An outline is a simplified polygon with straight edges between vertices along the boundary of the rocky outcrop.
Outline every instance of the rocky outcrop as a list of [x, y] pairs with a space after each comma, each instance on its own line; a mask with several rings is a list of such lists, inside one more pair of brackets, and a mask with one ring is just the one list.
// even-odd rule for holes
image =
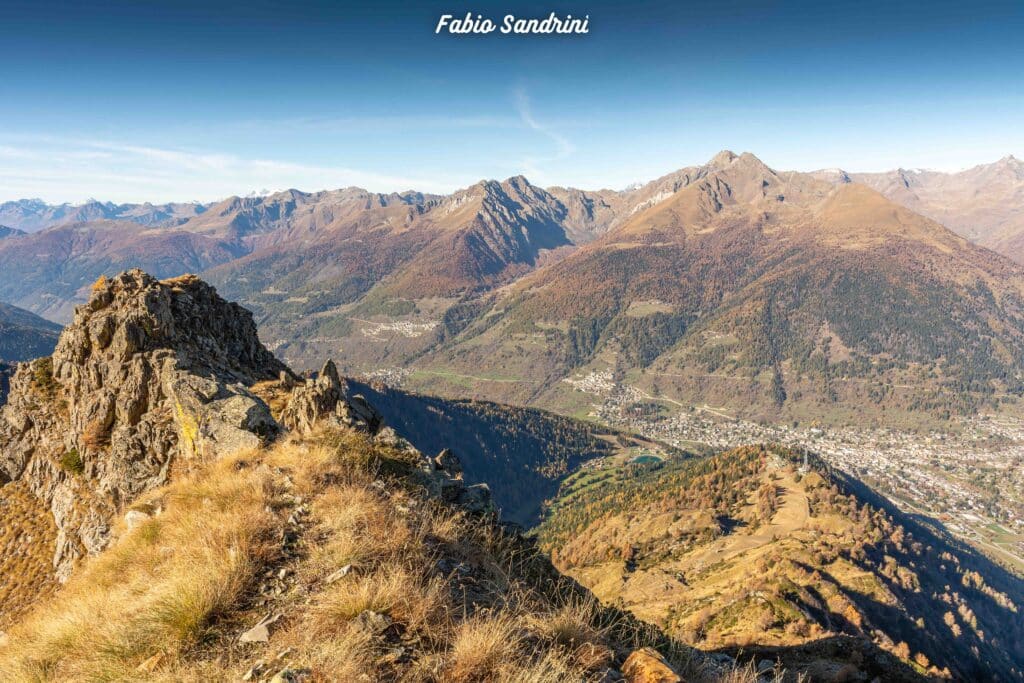
[[53, 561], [58, 578], [66, 579], [78, 557], [101, 550], [109, 540], [111, 519], [126, 502], [168, 480], [172, 468], [187, 467], [190, 460], [210, 458], [240, 448], [256, 446], [279, 429], [265, 403], [247, 388], [255, 382], [291, 374], [259, 341], [250, 312], [219, 297], [213, 288], [191, 275], [161, 282], [136, 269], [96, 283], [88, 302], [76, 309], [74, 320], [63, 332], [52, 357], [20, 365], [11, 381], [8, 403], [0, 412], [0, 481], [21, 479], [51, 512], [59, 532]]
[[363, 397], [349, 392], [331, 361], [315, 377], [302, 382], [259, 342], [251, 313], [220, 298], [213, 288], [192, 275], [161, 281], [135, 269], [97, 282], [87, 303], [77, 308], [74, 320], [63, 332], [52, 356], [20, 365], [11, 379], [8, 402], [0, 411], [0, 484], [20, 480], [53, 517], [57, 533], [53, 562], [57, 579], [66, 580], [79, 557], [102, 550], [110, 540], [112, 520], [143, 492], [166, 483], [174, 471], [188, 470], [192, 464], [242, 449], [256, 447], [281, 431], [266, 403], [250, 389], [256, 383], [273, 384], [288, 398], [281, 412], [281, 424], [300, 435], [322, 425], [362, 432], [379, 444], [418, 455], [423, 484], [438, 496], [474, 511], [492, 510], [490, 491], [485, 485], [466, 486], [458, 459], [448, 450], [434, 459], [421, 454], [393, 430]]
[[623, 664], [622, 671], [627, 683], [681, 683], [682, 679], [672, 668], [661, 654], [656, 649], [645, 647], [640, 649], [633, 651]]
[[301, 434], [323, 426], [355, 430], [366, 434], [379, 444], [414, 454], [418, 457], [420, 479], [430, 493], [446, 502], [458, 504], [472, 512], [487, 512], [493, 509], [490, 488], [485, 484], [465, 485], [461, 463], [451, 449], [444, 449], [434, 458], [421, 453], [391, 427], [386, 425], [380, 413], [368, 403], [362, 395], [350, 393], [341, 379], [333, 362], [328, 360], [317, 375], [294, 389], [282, 412], [281, 421], [286, 428]]
[[379, 413], [360, 395], [349, 396], [346, 391], [333, 361], [328, 360], [316, 377], [306, 380], [305, 384], [295, 388], [281, 415], [281, 423], [290, 430], [305, 433], [311, 430], [319, 423], [325, 423], [337, 427], [354, 429], [376, 435], [383, 425], [383, 420]]

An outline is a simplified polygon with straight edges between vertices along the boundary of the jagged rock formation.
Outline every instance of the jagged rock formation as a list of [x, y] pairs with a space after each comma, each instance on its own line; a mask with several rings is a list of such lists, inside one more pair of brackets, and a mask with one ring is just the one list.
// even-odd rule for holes
[[309, 432], [318, 422], [326, 422], [338, 427], [351, 428], [376, 434], [381, 427], [383, 421], [380, 415], [365, 400], [362, 396], [347, 396], [335, 365], [330, 359], [325, 364], [316, 378], [311, 378], [303, 385], [296, 387], [281, 417], [283, 425], [289, 429], [301, 432]]
[[463, 469], [458, 457], [448, 448], [432, 458], [421, 453], [389, 426], [385, 425], [383, 417], [362, 395], [349, 393], [343, 384], [333, 361], [328, 360], [316, 377], [306, 380], [305, 384], [295, 387], [282, 412], [281, 421], [285, 427], [300, 434], [312, 432], [318, 426], [327, 425], [337, 428], [354, 430], [370, 435], [376, 443], [418, 456], [420, 479], [430, 493], [447, 503], [455, 503], [472, 512], [485, 512], [493, 509], [490, 488], [485, 484], [466, 485], [463, 479]]
[[101, 550], [110, 538], [110, 520], [120, 507], [146, 490], [167, 482], [173, 466], [254, 445], [279, 429], [265, 404], [245, 387], [288, 371], [258, 340], [250, 312], [219, 297], [213, 288], [191, 275], [161, 282], [136, 269], [109, 280], [98, 280], [87, 303], [76, 309], [74, 322], [63, 331], [53, 356], [20, 366], [11, 381], [9, 401], [0, 414], [0, 482], [21, 480], [52, 514], [58, 531], [53, 564], [59, 579], [66, 579], [78, 557]]
[[173, 470], [187, 470], [191, 464], [259, 445], [282, 430], [266, 403], [249, 388], [258, 382], [275, 384], [289, 395], [282, 414], [283, 425], [301, 434], [323, 425], [363, 432], [380, 444], [418, 456], [424, 486], [441, 497], [477, 512], [493, 509], [486, 485], [465, 486], [457, 458], [449, 452], [435, 460], [421, 454], [384, 423], [382, 416], [359, 395], [348, 395], [333, 363], [328, 362], [318, 376], [298, 385], [296, 376], [259, 342], [251, 313], [221, 298], [213, 288], [192, 275], [160, 281], [136, 269], [96, 283], [89, 301], [77, 309], [74, 322], [63, 331], [53, 356], [20, 365], [11, 379], [9, 401], [0, 413], [0, 485], [17, 480], [53, 519], [56, 532], [53, 566], [57, 580], [67, 580], [78, 558], [102, 550], [110, 540], [112, 519], [140, 494], [168, 482]]

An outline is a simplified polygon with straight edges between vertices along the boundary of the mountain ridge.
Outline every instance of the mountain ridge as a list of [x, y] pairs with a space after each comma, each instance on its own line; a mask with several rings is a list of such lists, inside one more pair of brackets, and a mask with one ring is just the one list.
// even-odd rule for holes
[[[476, 454], [466, 465], [448, 448], [431, 457], [409, 442], [432, 449], [454, 435], [484, 444], [488, 424], [457, 426], [502, 408], [419, 398], [342, 380], [330, 361], [314, 377], [299, 379], [258, 341], [252, 316], [193, 275], [160, 281], [135, 270], [97, 283], [51, 357], [19, 366], [10, 403], [0, 411], [0, 470], [5, 504], [17, 508], [4, 529], [0, 573], [5, 625], [16, 621], [0, 644], [0, 669], [15, 680], [89, 678], [101, 671], [139, 679], [195, 678], [201, 670], [233, 677], [273, 676], [267, 665], [333, 675], [416, 675], [418, 661], [428, 663], [427, 680], [522, 679], [524, 670], [549, 672], [540, 680], [584, 680], [604, 676], [642, 681], [713, 680], [756, 680], [762, 663], [744, 655], [706, 654], [615, 607], [598, 604], [584, 587], [558, 573], [530, 541], [495, 520], [489, 487], [462, 477], [490, 466]], [[790, 676], [805, 673], [916, 681], [927, 671], [942, 673], [948, 661], [915, 640], [910, 652], [893, 625], [872, 615], [873, 632], [845, 632], [771, 651]], [[563, 439], [572, 457], [549, 452], [534, 463], [500, 446], [485, 445], [498, 472], [539, 464], [572, 489], [608, 466], [645, 469], [650, 463], [632, 454], [656, 446], [607, 433], [620, 447], [598, 449], [594, 435], [533, 411], [539, 440]], [[678, 496], [725, 490], [742, 511], [706, 506], [697, 511], [730, 534], [739, 532], [718, 511], [749, 523], [743, 499], [756, 478], [785, 470], [764, 448], [752, 447], [710, 458], [663, 450], [653, 460], [708, 475], [709, 487], [673, 488]], [[992, 629], [977, 595], [1011, 609], [1017, 598], [1001, 593], [1002, 577], [978, 574], [970, 564], [951, 604], [952, 624], [979, 638]], [[855, 518], [892, 536], [885, 552], [916, 557], [941, 550], [918, 548], [918, 536], [892, 530], [867, 508]], [[962, 670], [1005, 673], [1014, 663], [989, 656], [1005, 636], [992, 634], [984, 642], [983, 658]], [[805, 472], [818, 516], [846, 503]], [[872, 578], [913, 586], [906, 565], [864, 565]], [[458, 644], [464, 633], [482, 627], [497, 629], [495, 639]], [[771, 516], [778, 506], [755, 485], [757, 514]], [[643, 564], [652, 548], [629, 546], [623, 561]], [[597, 542], [583, 554], [556, 548], [557, 563], [603, 550]], [[208, 643], [233, 656], [211, 661]], [[395, 427], [369, 401], [384, 402]], [[858, 551], [837, 535], [838, 553]], [[511, 486], [505, 473], [492, 482], [496, 488]], [[638, 670], [662, 671], [661, 678], [646, 679]], [[587, 524], [570, 539], [590, 537]], [[52, 560], [39, 549], [56, 547]], [[552, 512], [566, 511], [564, 496]]]
[[[780, 404], [799, 394], [870, 408], [869, 397], [853, 387], [878, 373], [881, 385], [919, 383], [932, 372], [924, 391], [896, 409], [946, 410], [936, 388], [954, 386], [953, 411], [1015, 395], [1020, 361], [1017, 303], [1023, 292], [1019, 269], [967, 243], [940, 225], [855, 182], [833, 182], [849, 174], [831, 171], [828, 178], [773, 169], [752, 154], [724, 150], [702, 165], [681, 168], [638, 188], [620, 192], [536, 187], [523, 177], [481, 182], [444, 197], [410, 192], [385, 195], [352, 188], [312, 194], [291, 190], [256, 198], [229, 198], [182, 225], [157, 229], [124, 222], [72, 224], [0, 242], [0, 262], [11, 275], [0, 281], [0, 297], [62, 321], [98, 274], [139, 263], [164, 278], [185, 270], [200, 270], [228, 296], [252, 308], [269, 345], [292, 363], [311, 369], [333, 356], [350, 375], [396, 366], [484, 378], [474, 388], [481, 397], [564, 409], [565, 397], [556, 388], [569, 373], [625, 344], [625, 367], [642, 370], [659, 359], [654, 370], [668, 372], [686, 356], [704, 365], [720, 354], [755, 376], [748, 391]], [[494, 326], [534, 336], [527, 353], [543, 353], [522, 377], [508, 351], [474, 358], [485, 347], [495, 352]], [[951, 361], [952, 348], [915, 331], [934, 322], [969, 352], [963, 362]], [[842, 351], [814, 380], [806, 369], [825, 354], [823, 329], [829, 329]], [[765, 348], [765, 329], [785, 325], [785, 351]], [[903, 299], [872, 319], [873, 299], [886, 290]], [[723, 348], [711, 349], [708, 340], [731, 340]], [[701, 398], [692, 385], [677, 396]], [[433, 390], [423, 378], [411, 388]], [[436, 390], [457, 394], [441, 380]]]
[[0, 224], [31, 233], [51, 227], [94, 220], [126, 220], [143, 225], [157, 227], [172, 227], [185, 222], [203, 212], [208, 205], [196, 203], [173, 202], [155, 205], [148, 202], [137, 204], [130, 203], [122, 204], [89, 200], [81, 204], [49, 204], [39, 199], [22, 199], [0, 203]]
[[137, 680], [324, 677], [348, 680], [376, 677], [440, 680], [581, 680], [646, 669], [679, 681], [669, 662], [694, 681], [749, 677], [732, 658], [716, 659], [684, 646], [620, 610], [598, 604], [589, 593], [557, 572], [530, 541], [495, 517], [488, 486], [464, 482], [460, 458], [447, 449], [433, 456], [413, 448], [365, 399], [344, 385], [332, 363], [307, 380], [296, 377], [259, 343], [251, 315], [193, 275], [159, 281], [136, 269], [99, 282], [63, 334], [53, 357], [20, 365], [14, 378], [11, 400], [0, 412], [0, 508], [5, 512], [0, 555], [0, 670], [6, 680], [77, 680], [110, 677]]
[[814, 172], [816, 176], [838, 183], [853, 182], [864, 184], [881, 192], [891, 199], [946, 226], [968, 239], [1019, 262], [1024, 262], [1024, 163], [1011, 154], [995, 162], [977, 165], [957, 172], [944, 172], [922, 169], [899, 169], [877, 173], [848, 173], [844, 171]]
[[[86, 222], [97, 219], [125, 220], [151, 226], [172, 227], [198, 218], [207, 211], [245, 203], [253, 204], [270, 201], [277, 201], [286, 196], [311, 198], [350, 193], [382, 201], [399, 199], [406, 202], [421, 203], [455, 194], [466, 189], [454, 191], [448, 195], [429, 194], [413, 190], [385, 192], [372, 192], [356, 186], [337, 189], [307, 192], [293, 188], [259, 195], [235, 195], [211, 202], [121, 203], [91, 199], [79, 204], [67, 203], [51, 204], [39, 199], [16, 199], [0, 203], [0, 225], [32, 232], [57, 225]], [[740, 155], [752, 155], [748, 152], [739, 155], [725, 148], [703, 164], [685, 166], [648, 181], [635, 183], [623, 189], [595, 188], [590, 189], [556, 185], [543, 188], [561, 199], [576, 196], [585, 200], [607, 200], [613, 197], [640, 197], [640, 203], [631, 205], [630, 212], [635, 212], [639, 205], [650, 201], [652, 195], [670, 194], [700, 178], [709, 169], [719, 169]], [[783, 171], [787, 175], [800, 174], [838, 182], [862, 182], [878, 189], [885, 180], [895, 178], [905, 187], [920, 185], [919, 178], [940, 177], [1009, 175], [1016, 180], [1024, 179], [1024, 163], [1012, 153], [994, 162], [978, 164], [960, 171], [949, 172], [918, 168], [901, 168], [879, 172], [849, 172], [838, 167], [807, 171]], [[23, 213], [22, 220], [1, 221], [4, 215], [16, 216]]]
[[[816, 646], [835, 638], [866, 638], [935, 679], [974, 680], [1019, 678], [1023, 654], [1012, 631], [1024, 585], [1019, 577], [1001, 570], [977, 552], [954, 541], [939, 525], [905, 515], [860, 483], [809, 454], [763, 445], [742, 447], [699, 460], [625, 464], [608, 463], [578, 473], [565, 482], [538, 531], [542, 546], [553, 553], [555, 564], [607, 600], [615, 600], [645, 620], [658, 623], [689, 644], [728, 651], [751, 650], [768, 657], [774, 650], [813, 659]], [[839, 674], [822, 671], [813, 675], [824, 680]], [[853, 646], [836, 646], [851, 655]]]
[[[751, 156], [722, 155], [717, 163], [729, 160], [724, 168], [694, 175], [698, 179], [558, 262], [535, 271], [486, 300], [460, 334], [423, 358], [423, 362], [467, 374], [516, 370], [527, 374], [525, 384], [484, 384], [492, 399], [562, 401], [554, 394], [571, 369], [600, 371], [617, 365], [659, 377], [703, 366], [730, 367], [738, 380], [752, 376], [765, 405], [784, 405], [789, 393], [801, 393], [827, 405], [841, 398], [833, 393], [846, 377], [894, 377], [895, 373], [918, 373], [917, 367], [936, 367], [940, 383], [980, 391], [1016, 391], [1020, 370], [1024, 277], [1019, 267], [860, 185], [848, 184], [837, 187], [805, 175], [778, 174]], [[709, 400], [691, 392], [699, 385], [673, 379], [674, 396], [699, 402]], [[845, 358], [830, 359], [823, 328], [841, 341]], [[509, 334], [532, 331], [545, 336], [546, 344], [524, 345]], [[941, 401], [923, 382], [922, 402]], [[940, 339], [959, 339], [947, 347]]]
[[[0, 301], [0, 361], [17, 362], [29, 360], [52, 353], [61, 327], [28, 311]], [[0, 392], [1, 400], [4, 392]]]

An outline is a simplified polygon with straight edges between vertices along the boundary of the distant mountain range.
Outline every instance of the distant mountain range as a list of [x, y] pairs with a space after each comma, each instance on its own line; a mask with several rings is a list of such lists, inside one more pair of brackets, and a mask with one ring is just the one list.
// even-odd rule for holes
[[143, 225], [165, 227], [181, 224], [204, 212], [208, 205], [196, 203], [138, 204], [117, 204], [92, 200], [79, 205], [65, 203], [57, 205], [48, 204], [39, 199], [22, 199], [0, 203], [0, 224], [26, 232], [34, 232], [51, 227], [97, 220], [126, 220]]
[[24, 231], [18, 229], [0, 225], [0, 239], [11, 237], [15, 237], [22, 236], [26, 234]]
[[313, 367], [334, 356], [350, 375], [402, 367], [409, 388], [538, 405], [573, 414], [580, 399], [562, 379], [611, 370], [651, 395], [731, 407], [750, 417], [792, 418], [808, 409], [849, 419], [868, 412], [961, 411], [1016, 398], [1024, 386], [1024, 268], [977, 244], [993, 246], [1014, 258], [1015, 226], [1024, 235], [1021, 163], [1012, 157], [958, 174], [898, 171], [888, 174], [776, 172], [751, 154], [721, 153], [704, 165], [687, 167], [626, 191], [538, 188], [522, 177], [480, 182], [450, 195], [372, 193], [358, 188], [311, 193], [292, 190], [261, 197], [234, 197], [212, 205], [117, 205], [95, 202], [78, 207], [50, 207], [29, 200], [2, 205], [0, 224], [37, 232], [0, 238], [0, 299], [64, 322], [98, 276], [138, 266], [162, 278], [199, 271], [225, 295], [253, 309], [265, 341], [296, 367]]
[[572, 391], [562, 380], [574, 373], [616, 370], [653, 395], [663, 394], [689, 404], [727, 405], [768, 418], [779, 415], [767, 406], [815, 407], [814, 413], [830, 412], [829, 406], [884, 406], [895, 409], [973, 409], [988, 396], [1019, 393], [1024, 354], [1024, 271], [1008, 260], [979, 247], [860, 184], [831, 185], [807, 174], [775, 172], [751, 154], [725, 153], [685, 177], [687, 183], [667, 198], [633, 213], [618, 226], [564, 258], [484, 298], [417, 361], [431, 367], [443, 366], [454, 376], [512, 377], [518, 382], [485, 384], [490, 395], [565, 409]]
[[[958, 234], [1021, 262], [1024, 257], [1024, 162], [1010, 154], [994, 163], [983, 164], [958, 172], [943, 172], [924, 169], [899, 169], [878, 173], [850, 172], [836, 168], [810, 172], [813, 177], [835, 183], [857, 182], [869, 186], [893, 200], [944, 225]], [[159, 204], [143, 203], [118, 204], [93, 200], [80, 204], [49, 204], [39, 199], [23, 199], [0, 203], [0, 238], [23, 232], [34, 232], [56, 226], [100, 220], [126, 221], [153, 227], [174, 227], [190, 222], [215, 206], [221, 219], [235, 209], [252, 208], [261, 204], [276, 205], [282, 197], [291, 197], [298, 204], [333, 203], [357, 196], [372, 195], [359, 187], [331, 192], [305, 193], [294, 190], [261, 196], [233, 197], [219, 203], [180, 202]], [[549, 187], [546, 191], [568, 210], [561, 223], [574, 243], [585, 242], [595, 233], [612, 228], [638, 208], [659, 202], [685, 185], [688, 178], [699, 166], [685, 168], [648, 183], [637, 183], [621, 191], [607, 190], [590, 191], [561, 187]], [[377, 197], [403, 197], [409, 203], [438, 200], [440, 196], [409, 192]], [[278, 220], [289, 221], [287, 206]]]
[[819, 177], [842, 183], [857, 182], [873, 188], [892, 200], [937, 221], [964, 237], [1024, 264], [1024, 162], [1010, 155], [994, 163], [981, 165], [956, 173], [900, 169], [884, 173], [848, 173], [836, 169], [814, 173]]

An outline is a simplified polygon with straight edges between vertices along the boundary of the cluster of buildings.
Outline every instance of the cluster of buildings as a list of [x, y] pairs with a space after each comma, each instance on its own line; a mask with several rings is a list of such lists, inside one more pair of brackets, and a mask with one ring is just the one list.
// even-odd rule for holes
[[431, 321], [418, 323], [409, 321], [376, 322], [360, 321], [369, 323], [367, 327], [362, 327], [360, 331], [364, 336], [376, 341], [384, 341], [391, 337], [382, 333], [392, 332], [408, 338], [417, 338], [439, 326], [439, 321]]
[[634, 388], [615, 383], [608, 371], [570, 380], [574, 388], [599, 396], [602, 402], [595, 404], [592, 414], [604, 422], [684, 449], [703, 444], [719, 450], [750, 443], [772, 442], [811, 450], [833, 465], [867, 483], [908, 511], [925, 514], [940, 521], [955, 534], [999, 549], [1024, 563], [1024, 421], [1003, 417], [976, 417], [951, 423], [949, 431], [924, 433], [878, 428], [829, 428], [755, 423], [697, 409], [682, 409], [671, 405], [667, 413], [643, 409], [652, 399]]

